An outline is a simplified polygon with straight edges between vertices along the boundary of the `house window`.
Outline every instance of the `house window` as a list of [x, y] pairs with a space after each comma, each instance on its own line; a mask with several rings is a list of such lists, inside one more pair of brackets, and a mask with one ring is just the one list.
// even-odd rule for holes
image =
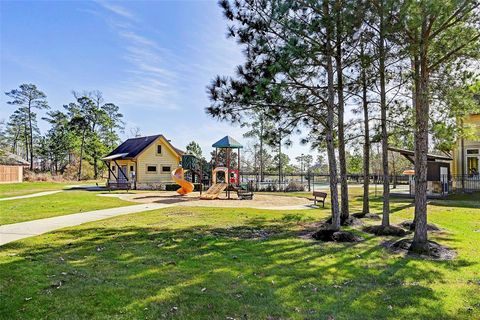
[[162, 145], [157, 145], [157, 154], [162, 154]]
[[113, 165], [111, 168], [112, 171], [115, 172], [116, 167]]
[[466, 173], [470, 176], [479, 176], [480, 168], [480, 150], [478, 149], [467, 149], [466, 152]]
[[134, 167], [132, 164], [130, 167], [130, 171], [133, 172], [134, 171]]
[[157, 166], [155, 165], [147, 165], [147, 173], [156, 173], [157, 171]]
[[170, 172], [171, 171], [171, 167], [169, 166], [163, 166], [162, 168], [162, 172]]

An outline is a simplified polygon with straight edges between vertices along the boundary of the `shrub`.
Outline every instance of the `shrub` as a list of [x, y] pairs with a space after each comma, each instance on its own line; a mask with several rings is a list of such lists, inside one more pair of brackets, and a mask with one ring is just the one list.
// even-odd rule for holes
[[304, 191], [305, 190], [305, 186], [303, 184], [296, 182], [293, 181], [289, 183], [285, 189], [286, 192], [300, 191]]

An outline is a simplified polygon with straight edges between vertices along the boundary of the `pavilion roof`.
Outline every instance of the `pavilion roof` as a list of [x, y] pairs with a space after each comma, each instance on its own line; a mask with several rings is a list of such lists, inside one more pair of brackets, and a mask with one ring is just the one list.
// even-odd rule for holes
[[243, 148], [243, 146], [237, 141], [233, 138], [229, 136], [226, 136], [221, 139], [213, 144], [212, 147], [217, 148], [237, 148], [235, 149]]

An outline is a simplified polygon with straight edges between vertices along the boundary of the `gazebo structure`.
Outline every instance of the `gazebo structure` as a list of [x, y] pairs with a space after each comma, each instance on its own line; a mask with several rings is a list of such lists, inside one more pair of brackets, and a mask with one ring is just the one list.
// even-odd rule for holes
[[[223, 172], [225, 181], [223, 182], [226, 184], [227, 196], [230, 200], [230, 191], [237, 189], [240, 183], [240, 151], [243, 147], [240, 143], [230, 136], [226, 136], [221, 139], [211, 146], [215, 148], [215, 161], [212, 172], [212, 187], [217, 184], [217, 175], [219, 172]], [[237, 168], [232, 168], [231, 165], [232, 150], [237, 149]], [[219, 149], [225, 149], [225, 163], [222, 164], [225, 166], [219, 166]]]

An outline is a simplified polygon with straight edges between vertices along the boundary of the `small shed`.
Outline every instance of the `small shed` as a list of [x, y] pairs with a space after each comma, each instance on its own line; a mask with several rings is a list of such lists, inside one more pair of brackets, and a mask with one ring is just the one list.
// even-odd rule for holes
[[18, 183], [23, 182], [23, 168], [29, 166], [29, 163], [23, 159], [19, 156], [9, 152], [0, 149], [0, 183]]
[[[445, 195], [449, 193], [452, 178], [450, 170], [452, 158], [447, 156], [431, 154], [427, 154], [427, 194], [434, 196], [437, 195]], [[414, 151], [389, 147], [388, 150], [399, 153], [407, 159], [414, 165], [414, 161], [415, 155]], [[415, 183], [414, 178], [415, 170], [407, 170], [403, 173], [410, 176], [410, 195], [413, 195], [415, 189], [414, 186]]]

